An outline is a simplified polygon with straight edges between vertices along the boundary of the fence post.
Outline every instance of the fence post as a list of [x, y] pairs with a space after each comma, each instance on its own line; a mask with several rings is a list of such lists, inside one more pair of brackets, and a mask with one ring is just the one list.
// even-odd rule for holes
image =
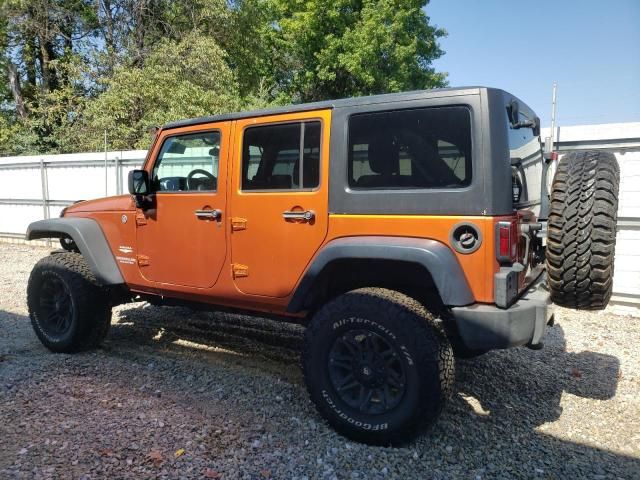
[[[50, 219], [49, 203], [48, 184], [48, 180], [46, 164], [43, 159], [40, 159], [40, 166], [41, 186], [42, 202], [44, 219]], [[46, 243], [48, 247], [51, 247], [51, 240], [47, 238]]]
[[108, 160], [107, 139], [107, 131], [105, 128], [104, 133], [104, 170], [105, 192], [105, 196], [108, 196]]
[[119, 158], [117, 155], [114, 160], [115, 180], [115, 187], [116, 195], [120, 195], [122, 192], [120, 177], [120, 165]]

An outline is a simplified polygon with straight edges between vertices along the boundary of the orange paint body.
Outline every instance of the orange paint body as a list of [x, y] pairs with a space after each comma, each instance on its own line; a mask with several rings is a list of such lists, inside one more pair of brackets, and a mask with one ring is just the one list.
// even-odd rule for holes
[[[100, 224], [128, 287], [135, 292], [156, 294], [226, 306], [285, 315], [287, 306], [306, 270], [323, 246], [338, 238], [368, 235], [377, 235], [433, 239], [448, 245], [452, 227], [462, 221], [474, 223], [484, 239], [481, 248], [470, 254], [456, 253], [476, 302], [493, 303], [493, 277], [499, 267], [495, 253], [495, 223], [505, 217], [412, 215], [360, 215], [330, 214], [328, 209], [330, 160], [329, 155], [331, 110], [320, 110], [180, 127], [160, 131], [143, 167], [150, 175], [165, 139], [178, 134], [216, 130], [221, 134], [217, 188], [216, 192], [157, 192], [154, 206], [144, 210], [137, 208], [129, 195], [84, 202], [68, 208], [66, 215], [93, 218]], [[243, 133], [245, 128], [258, 125], [319, 119], [322, 125], [320, 149], [320, 183], [318, 188], [301, 191], [241, 191]], [[283, 219], [284, 211], [313, 211], [315, 218], [310, 222]], [[220, 220], [202, 219], [194, 216], [195, 210], [221, 210]]]

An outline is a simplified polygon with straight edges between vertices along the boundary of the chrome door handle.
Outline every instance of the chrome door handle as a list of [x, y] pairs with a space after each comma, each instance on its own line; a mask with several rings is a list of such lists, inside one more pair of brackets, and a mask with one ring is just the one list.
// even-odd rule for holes
[[220, 219], [222, 215], [222, 211], [217, 209], [213, 209], [215, 210], [196, 210], [195, 213], [196, 217], [200, 219], [209, 219], [218, 220]]
[[286, 211], [281, 214], [285, 220], [299, 220], [303, 222], [312, 222], [315, 218], [315, 212], [311, 210], [305, 211]]

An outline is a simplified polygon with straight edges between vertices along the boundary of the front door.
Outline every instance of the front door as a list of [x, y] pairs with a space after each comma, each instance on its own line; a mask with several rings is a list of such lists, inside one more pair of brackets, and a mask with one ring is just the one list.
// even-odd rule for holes
[[245, 294], [273, 297], [284, 297], [290, 294], [326, 236], [328, 223], [328, 164], [330, 111], [317, 111], [237, 121], [236, 127], [231, 204], [231, 217], [232, 273], [236, 287]]
[[143, 277], [152, 282], [162, 284], [201, 288], [209, 288], [215, 284], [221, 272], [226, 253], [225, 229], [226, 215], [226, 169], [229, 146], [230, 122], [163, 131], [150, 158], [155, 159], [148, 165], [153, 202], [151, 208], [138, 211], [136, 216], [138, 253], [137, 258], [140, 271]]

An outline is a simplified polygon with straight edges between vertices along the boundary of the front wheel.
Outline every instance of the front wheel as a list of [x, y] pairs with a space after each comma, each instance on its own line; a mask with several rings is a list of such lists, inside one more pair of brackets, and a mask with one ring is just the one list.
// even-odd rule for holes
[[320, 309], [314, 316], [305, 333], [302, 362], [305, 379], [310, 396], [320, 413], [337, 431], [354, 440], [381, 445], [404, 443], [436, 420], [450, 394], [454, 376], [454, 360], [449, 342], [428, 311], [412, 298], [398, 292], [379, 288], [366, 288], [352, 291], [335, 298]]
[[95, 278], [82, 256], [76, 253], [58, 253], [41, 259], [33, 268], [28, 282], [27, 299], [30, 319], [36, 335], [47, 348], [54, 352], [71, 353], [97, 347], [106, 335], [111, 321], [111, 308], [106, 295], [97, 283]]

